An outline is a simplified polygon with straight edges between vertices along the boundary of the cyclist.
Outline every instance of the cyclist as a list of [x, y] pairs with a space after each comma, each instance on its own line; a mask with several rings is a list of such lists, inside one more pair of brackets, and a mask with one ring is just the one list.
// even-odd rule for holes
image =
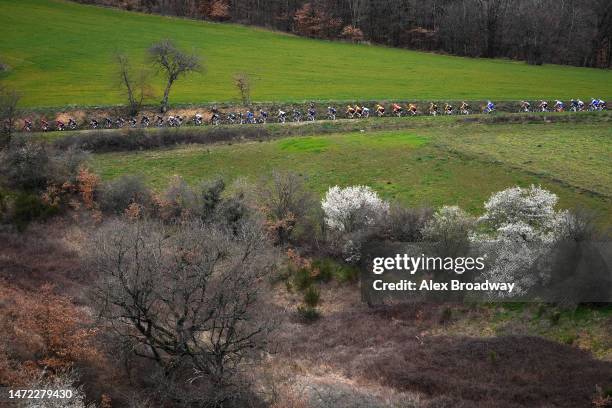
[[293, 109], [293, 121], [296, 122], [300, 122], [302, 118], [302, 116], [301, 112], [297, 109]]
[[264, 109], [260, 109], [259, 112], [259, 119], [260, 123], [266, 123], [269, 115], [268, 116], [268, 112], [263, 110]]
[[433, 102], [430, 103], [429, 111], [430, 115], [436, 116], [438, 113], [438, 105]]
[[140, 123], [141, 127], [148, 127], [150, 123], [150, 120], [148, 116], [144, 115], [141, 118]]
[[392, 110], [393, 114], [399, 117], [401, 117], [402, 113], [403, 113], [403, 109], [399, 104], [395, 103], [393, 103], [392, 106]]
[[413, 116], [417, 114], [418, 108], [416, 104], [412, 104], [412, 103], [408, 105], [408, 112]]
[[530, 112], [530, 108], [531, 106], [529, 102], [527, 101], [521, 101], [520, 108], [521, 112]]
[[316, 111], [314, 107], [314, 105], [311, 105], [308, 110], [307, 113], [307, 120], [312, 121], [314, 121], [316, 118]]
[[327, 113], [328, 119], [333, 120], [337, 119], [336, 118], [337, 111], [336, 110], [334, 107], [328, 106], [327, 111]]

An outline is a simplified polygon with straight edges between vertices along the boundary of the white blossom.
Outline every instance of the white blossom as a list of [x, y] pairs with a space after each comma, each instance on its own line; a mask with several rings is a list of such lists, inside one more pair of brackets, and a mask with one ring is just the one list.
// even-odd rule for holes
[[528, 188], [515, 187], [493, 194], [485, 204], [485, 213], [479, 220], [485, 227], [486, 232], [472, 235], [471, 242], [480, 245], [482, 250], [490, 255], [491, 265], [483, 274], [483, 278], [496, 282], [512, 282], [516, 284], [513, 295], [524, 295], [531, 288], [540, 283], [545, 283], [551, 274], [546, 255], [557, 241], [562, 238], [567, 230], [564, 226], [570, 219], [566, 211], [556, 211], [555, 206], [558, 200], [557, 195], [539, 187], [532, 186]]
[[365, 186], [353, 186], [342, 188], [335, 186], [328, 190], [322, 202], [322, 208], [325, 214], [325, 222], [330, 229], [342, 232], [353, 232], [365, 227], [372, 225], [387, 215], [389, 210], [389, 204], [381, 199], [376, 192], [369, 187]]

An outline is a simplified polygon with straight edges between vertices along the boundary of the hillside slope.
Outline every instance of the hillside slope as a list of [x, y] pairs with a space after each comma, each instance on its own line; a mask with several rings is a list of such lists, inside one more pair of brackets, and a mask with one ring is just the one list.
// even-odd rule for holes
[[[493, 99], [497, 100], [612, 96], [612, 71], [556, 66], [531, 67], [519, 62], [452, 57], [388, 48], [311, 40], [237, 25], [211, 23], [133, 13], [76, 4], [59, 0], [0, 0], [0, 58], [11, 67], [10, 73], [3, 75], [3, 82], [9, 82], [23, 93], [25, 106], [100, 105], [123, 103], [114, 75], [113, 54], [117, 51], [127, 52], [136, 60], [143, 61], [146, 48], [153, 42], [162, 38], [172, 38], [182, 47], [195, 50], [207, 59], [208, 72], [204, 75], [195, 75], [176, 84], [171, 100], [175, 103], [200, 103], [231, 100], [237, 98], [231, 79], [234, 72], [247, 71], [255, 78], [253, 98], [260, 101], [379, 99]], [[158, 92], [161, 85], [161, 79], [156, 81]]]

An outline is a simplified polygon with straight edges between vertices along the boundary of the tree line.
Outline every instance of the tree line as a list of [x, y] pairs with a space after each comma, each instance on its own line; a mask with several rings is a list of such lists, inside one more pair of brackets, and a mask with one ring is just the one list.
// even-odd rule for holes
[[608, 68], [612, 66], [612, 2], [605, 0], [578, 2], [566, 0], [277, 0], [79, 0], [80, 2], [101, 4], [158, 14], [183, 16], [191, 18], [233, 22], [261, 26], [315, 38], [366, 41], [390, 46], [441, 52], [470, 57], [502, 57], [526, 61], [531, 64], [553, 63], [591, 67]]

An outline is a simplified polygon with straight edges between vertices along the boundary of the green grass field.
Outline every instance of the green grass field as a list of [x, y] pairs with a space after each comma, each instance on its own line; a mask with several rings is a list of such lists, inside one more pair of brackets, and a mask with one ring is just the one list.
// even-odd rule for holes
[[[0, 59], [10, 66], [10, 72], [1, 79], [22, 92], [24, 107], [50, 107], [122, 104], [123, 100], [117, 86], [112, 58], [116, 51], [126, 52], [141, 64], [146, 50], [151, 43], [162, 38], [170, 38], [186, 49], [193, 50], [206, 57], [208, 72], [204, 75], [194, 75], [177, 83], [170, 98], [172, 103], [201, 103], [236, 100], [236, 94], [231, 79], [234, 72], [247, 71], [255, 78], [253, 98], [260, 101], [344, 100], [357, 99], [485, 99], [506, 100], [600, 96], [604, 98], [612, 95], [612, 71], [547, 65], [540, 67], [529, 66], [522, 62], [461, 58], [373, 46], [311, 40], [237, 25], [209, 23], [133, 13], [54, 0], [0, 0]], [[158, 78], [156, 82], [158, 95], [163, 81]]]
[[243, 176], [254, 182], [274, 169], [289, 170], [305, 176], [309, 187], [322, 194], [329, 186], [363, 184], [371, 186], [388, 199], [396, 199], [411, 205], [425, 204], [430, 205], [457, 204], [474, 213], [481, 211], [483, 203], [491, 193], [516, 185], [540, 184], [560, 195], [562, 207], [581, 205], [601, 213], [606, 220], [612, 219], [612, 172], [609, 164], [612, 158], [610, 139], [612, 131], [608, 124], [551, 124], [495, 125], [468, 124], [379, 132], [356, 132], [319, 136], [293, 137], [265, 142], [252, 142], [228, 145], [192, 146], [164, 150], [94, 155], [93, 167], [107, 180], [123, 174], [142, 174], [155, 188], [163, 188], [173, 175], [180, 175], [190, 182], [220, 176], [230, 181]]

